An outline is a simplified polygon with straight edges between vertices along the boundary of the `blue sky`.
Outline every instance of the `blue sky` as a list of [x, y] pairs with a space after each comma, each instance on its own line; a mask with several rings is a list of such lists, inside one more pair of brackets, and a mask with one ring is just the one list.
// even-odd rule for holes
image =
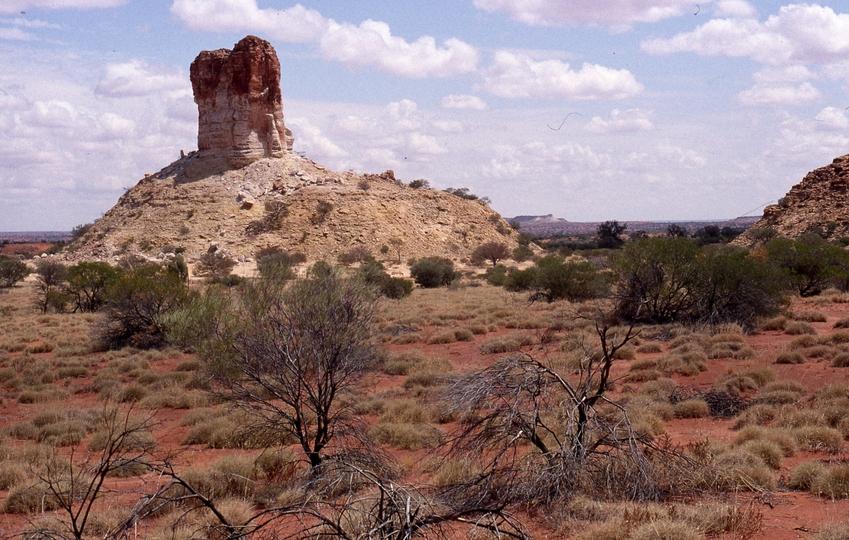
[[0, 5], [0, 230], [63, 230], [96, 219], [145, 174], [157, 171], [196, 146], [196, 110], [188, 77], [188, 66], [201, 49], [229, 48], [249, 33], [272, 42], [281, 60], [285, 121], [295, 135], [295, 150], [332, 169], [376, 173], [392, 168], [404, 182], [425, 177], [435, 188], [465, 187], [492, 200], [493, 207], [505, 216], [549, 213], [572, 221], [713, 219], [758, 214], [763, 205], [780, 197], [808, 172], [849, 151], [849, 3], [795, 4], [775, 1], [701, 0], [319, 0], [294, 3], [278, 0], [1, 0]]

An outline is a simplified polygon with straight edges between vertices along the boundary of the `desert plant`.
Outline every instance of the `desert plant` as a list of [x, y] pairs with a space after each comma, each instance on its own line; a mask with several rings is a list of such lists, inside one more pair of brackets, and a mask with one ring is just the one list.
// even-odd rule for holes
[[510, 257], [510, 250], [508, 246], [501, 242], [487, 242], [474, 249], [471, 256], [473, 262], [487, 260], [491, 262], [494, 267], [500, 260]]
[[237, 406], [245, 410], [256, 429], [262, 432], [270, 443], [290, 437], [296, 438], [312, 467], [320, 467], [331, 442], [350, 443], [359, 432], [356, 423], [346, 411], [351, 407], [338, 398], [355, 388], [365, 373], [377, 368], [379, 357], [372, 341], [375, 303], [369, 288], [358, 279], [347, 279], [331, 268], [284, 288], [277, 280], [262, 280], [246, 285], [232, 299], [210, 290], [178, 316], [174, 334], [181, 342], [195, 346], [221, 391]]
[[449, 285], [454, 281], [459, 278], [460, 274], [454, 270], [453, 262], [449, 259], [438, 257], [428, 257], [417, 260], [410, 268], [411, 276], [418, 285], [425, 288], [432, 288]]
[[229, 274], [236, 265], [236, 261], [222, 251], [217, 250], [209, 250], [200, 257], [195, 267], [195, 274], [199, 276], [205, 276], [213, 278], [220, 278]]
[[29, 267], [22, 261], [18, 259], [0, 257], [0, 288], [9, 288], [26, 278], [30, 273]]
[[101, 308], [106, 301], [106, 292], [109, 285], [123, 273], [120, 269], [103, 262], [90, 262], [82, 261], [67, 268], [66, 280], [67, 280], [66, 290], [73, 298], [76, 310], [83, 312], [94, 312]]
[[57, 311], [63, 311], [65, 305], [70, 299], [63, 290], [63, 286], [67, 275], [67, 267], [62, 263], [48, 259], [40, 259], [36, 264], [36, 286], [37, 290], [36, 299], [36, 306], [44, 314], [51, 308]]
[[107, 291], [103, 319], [98, 322], [95, 329], [96, 339], [103, 348], [116, 349], [131, 345], [137, 348], [147, 348], [160, 347], [166, 344], [167, 323], [166, 316], [183, 305], [191, 298], [192, 294], [180, 277], [159, 266], [146, 266], [126, 273], [112, 282]]
[[[658, 486], [647, 457], [643, 450], [645, 442], [636, 432], [621, 405], [602, 412], [598, 406], [610, 403], [607, 393], [612, 383], [610, 376], [617, 352], [635, 337], [634, 327], [615, 328], [600, 317], [594, 324], [594, 341], [587, 336], [577, 344], [581, 355], [577, 377], [562, 376], [553, 367], [528, 355], [515, 355], [502, 359], [486, 369], [465, 376], [450, 387], [448, 400], [462, 413], [475, 412], [461, 427], [455, 438], [454, 448], [475, 455], [494, 455], [488, 466], [489, 474], [501, 474], [516, 479], [503, 488], [501, 497], [548, 503], [582, 488], [610, 496], [614, 494], [632, 498], [652, 498], [658, 495]], [[616, 483], [607, 483], [604, 471], [618, 475]], [[519, 445], [530, 445], [535, 452], [518, 451]], [[665, 454], [674, 463], [675, 457]]]

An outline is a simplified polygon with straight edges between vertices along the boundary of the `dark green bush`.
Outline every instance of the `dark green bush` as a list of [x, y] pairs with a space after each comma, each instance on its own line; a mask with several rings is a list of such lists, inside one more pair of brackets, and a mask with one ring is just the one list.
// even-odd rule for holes
[[68, 268], [66, 277], [67, 281], [66, 290], [71, 296], [75, 305], [75, 311], [88, 312], [97, 311], [105, 302], [105, 295], [108, 285], [122, 274], [121, 269], [112, 266], [104, 262], [90, 262], [82, 261]]
[[384, 271], [383, 266], [379, 261], [370, 261], [359, 268], [358, 273], [366, 283], [376, 288], [379, 294], [388, 298], [395, 299], [400, 299], [406, 297], [412, 292], [413, 282], [402, 278], [394, 278]]
[[30, 269], [24, 262], [17, 259], [7, 258], [0, 257], [0, 288], [7, 288], [11, 287], [16, 283], [26, 278], [30, 273]]
[[449, 285], [454, 281], [460, 277], [460, 273], [454, 270], [453, 263], [451, 260], [439, 257], [428, 257], [416, 261], [411, 267], [411, 275], [416, 283], [420, 286], [426, 288], [432, 288]]
[[818, 235], [808, 233], [797, 240], [779, 238], [771, 241], [766, 246], [769, 261], [780, 269], [788, 285], [804, 297], [817, 295], [830, 285], [832, 281], [849, 274], [849, 254], [840, 247], [826, 242]]
[[186, 304], [192, 295], [180, 277], [159, 266], [147, 266], [125, 273], [111, 283], [107, 289], [104, 310], [105, 316], [99, 323], [95, 330], [96, 339], [103, 349], [117, 349], [127, 346], [143, 349], [160, 347], [166, 345], [168, 325], [165, 318], [168, 314]]

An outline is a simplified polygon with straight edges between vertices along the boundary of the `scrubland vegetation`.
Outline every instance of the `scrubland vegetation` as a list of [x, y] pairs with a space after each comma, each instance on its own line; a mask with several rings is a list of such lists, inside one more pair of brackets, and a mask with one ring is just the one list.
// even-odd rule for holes
[[[230, 278], [233, 262], [213, 249], [199, 261], [200, 279], [192, 278], [179, 252], [161, 267], [126, 258], [120, 264], [1, 261], [0, 269], [0, 396], [4, 419], [0, 436], [0, 509], [9, 518], [0, 535], [33, 538], [492, 538], [664, 539], [765, 537], [763, 522], [784, 495], [813, 505], [849, 500], [849, 470], [843, 458], [849, 430], [849, 387], [840, 380], [849, 363], [849, 258], [842, 249], [813, 238], [774, 240], [761, 250], [748, 251], [670, 231], [667, 237], [627, 239], [617, 222], [608, 222], [597, 240], [606, 250], [540, 253], [527, 237], [518, 252], [484, 244], [468, 262], [435, 257], [408, 261], [412, 280], [398, 276], [397, 252], [381, 263], [368, 251], [351, 249], [336, 261], [307, 264], [303, 255], [272, 249], [257, 255], [257, 277]], [[846, 523], [815, 522], [815, 539], [845, 538]]]

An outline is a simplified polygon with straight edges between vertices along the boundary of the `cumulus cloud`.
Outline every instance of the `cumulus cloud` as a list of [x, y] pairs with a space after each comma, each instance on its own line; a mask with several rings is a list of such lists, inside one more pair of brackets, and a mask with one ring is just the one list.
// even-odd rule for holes
[[18, 13], [31, 8], [52, 9], [91, 9], [116, 7], [127, 3], [128, 0], [4, 0], [0, 5], [0, 13]]
[[98, 82], [95, 88], [95, 93], [102, 96], [116, 98], [138, 97], [163, 92], [173, 92], [185, 94], [191, 94], [191, 88], [186, 75], [182, 70], [159, 66], [151, 66], [141, 60], [135, 60], [125, 63], [106, 65], [104, 76]]
[[247, 32], [259, 32], [270, 38], [288, 42], [315, 42], [326, 31], [329, 23], [318, 11], [306, 8], [299, 4], [287, 9], [260, 9], [255, 0], [174, 0], [170, 12], [181, 20], [192, 30], [234, 33]]
[[409, 135], [407, 143], [407, 147], [413, 152], [417, 154], [437, 155], [447, 153], [447, 149], [441, 146], [440, 145], [435, 137], [419, 133], [414, 132]]
[[321, 156], [332, 158], [340, 158], [348, 156], [348, 152], [337, 145], [329, 138], [322, 133], [321, 129], [313, 124], [309, 119], [302, 117], [286, 118], [286, 123], [289, 127], [297, 132], [296, 146], [299, 151], [303, 151], [310, 155]]
[[438, 45], [432, 36], [423, 36], [412, 43], [393, 35], [388, 24], [367, 19], [358, 26], [325, 18], [318, 11], [306, 8], [299, 4], [287, 9], [260, 9], [255, 0], [174, 0], [170, 11], [191, 29], [205, 31], [228, 32], [257, 32], [274, 39], [289, 42], [317, 43], [324, 58], [342, 63], [351, 68], [373, 67], [387, 73], [410, 78], [445, 77], [474, 71], [477, 67], [479, 53], [475, 48], [457, 39], [449, 39]]
[[447, 39], [441, 47], [437, 45], [435, 39], [429, 36], [423, 36], [411, 44], [401, 38], [392, 36], [389, 25], [378, 21], [366, 20], [358, 26], [330, 22], [328, 29], [320, 39], [320, 47], [324, 57], [352, 67], [363, 67], [372, 65], [385, 72], [405, 77], [414, 78], [445, 77], [475, 71], [478, 61], [478, 53], [475, 48], [457, 39]]
[[828, 131], [840, 131], [849, 128], [849, 119], [845, 116], [845, 111], [832, 107], [826, 107], [815, 117], [816, 129]]
[[755, 7], [743, 0], [722, 0], [716, 3], [715, 15], [721, 17], [751, 17], [757, 14]]
[[641, 42], [643, 51], [653, 54], [669, 54], [677, 52], [692, 52], [702, 55], [746, 56], [766, 64], [813, 63], [826, 64], [849, 59], [849, 14], [838, 14], [830, 7], [802, 4], [781, 7], [778, 13], [761, 22], [753, 18], [733, 18], [713, 19], [690, 32], [682, 33], [670, 38], [660, 38]]
[[799, 104], [814, 101], [820, 98], [820, 92], [807, 81], [796, 86], [790, 85], [780, 85], [776, 86], [762, 85], [757, 85], [738, 94], [738, 98], [741, 103], [748, 105], [788, 105]]
[[516, 20], [529, 25], [558, 25], [570, 23], [593, 24], [628, 25], [637, 22], [654, 22], [677, 16], [693, 9], [693, 3], [688, 0], [611, 0], [603, 2], [591, 0], [474, 0], [475, 7], [492, 12], [503, 12]]
[[7, 40], [30, 41], [38, 38], [33, 34], [23, 31], [18, 28], [0, 28], [0, 39]]
[[492, 65], [483, 74], [486, 90], [495, 95], [507, 98], [561, 98], [577, 100], [602, 99], [621, 99], [642, 93], [643, 87], [628, 70], [618, 70], [594, 64], [584, 63], [579, 71], [573, 70], [570, 65], [559, 60], [550, 60], [536, 61], [527, 55], [505, 51], [497, 51]]
[[487, 106], [486, 102], [482, 99], [476, 96], [470, 95], [448, 95], [441, 98], [439, 104], [444, 109], [460, 109], [481, 110], [485, 110]]
[[618, 109], [614, 109], [608, 118], [604, 119], [598, 116], [593, 117], [584, 127], [587, 131], [598, 133], [621, 133], [645, 131], [651, 130], [653, 126], [648, 113], [639, 109], [630, 109], [622, 112]]

